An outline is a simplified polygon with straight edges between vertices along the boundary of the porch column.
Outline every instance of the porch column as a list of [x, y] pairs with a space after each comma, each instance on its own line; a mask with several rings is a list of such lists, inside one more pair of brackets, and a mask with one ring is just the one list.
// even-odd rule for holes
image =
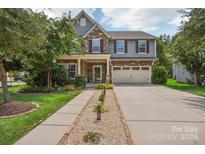
[[107, 75], [109, 75], [109, 59], [107, 59]]
[[110, 59], [108, 59], [106, 60], [107, 64], [107, 68], [106, 79], [106, 83], [110, 83], [110, 68], [109, 63], [110, 65], [109, 61], [110, 63]]
[[77, 72], [78, 75], [82, 74], [81, 73], [81, 59], [78, 59], [77, 62], [78, 67]]

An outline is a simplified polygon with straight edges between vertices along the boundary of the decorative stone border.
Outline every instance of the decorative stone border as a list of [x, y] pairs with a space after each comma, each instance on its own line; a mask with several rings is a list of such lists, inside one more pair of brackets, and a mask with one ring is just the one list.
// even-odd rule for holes
[[0, 119], [3, 119], [17, 117], [22, 116], [32, 112], [38, 109], [39, 107], [39, 105], [35, 103], [30, 103], [36, 106], [36, 108], [26, 112], [14, 115], [6, 116], [0, 116]]
[[[133, 143], [128, 127], [123, 115], [122, 110], [121, 112], [120, 106], [117, 100], [116, 95], [113, 89], [113, 92], [114, 98], [113, 98], [115, 102], [114, 102], [117, 108], [115, 109], [119, 110], [116, 112], [119, 112], [120, 119], [119, 120], [121, 121], [122, 127], [122, 131], [124, 132], [125, 136], [125, 143], [129, 145], [132, 145]], [[96, 94], [97, 96], [98, 91], [96, 91], [91, 97], [88, 101], [87, 103], [82, 110], [78, 115], [77, 118], [76, 118], [71, 126], [70, 131], [65, 134], [64, 135], [60, 140], [58, 143], [59, 144], [65, 144], [65, 142], [66, 142], [73, 131], [78, 124], [79, 120], [80, 122], [80, 118], [81, 118], [84, 111], [90, 104], [89, 102], [93, 99], [93, 96], [94, 98]]]

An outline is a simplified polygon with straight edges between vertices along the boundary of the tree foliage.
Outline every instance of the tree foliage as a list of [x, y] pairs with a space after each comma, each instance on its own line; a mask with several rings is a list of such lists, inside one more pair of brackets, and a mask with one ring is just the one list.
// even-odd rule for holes
[[172, 50], [173, 48], [176, 59], [184, 65], [185, 65], [186, 69], [191, 72], [195, 74], [196, 80], [198, 86], [201, 86], [204, 78], [205, 70], [205, 18], [205, 9], [202, 9], [197, 8], [193, 9], [186, 9], [181, 11], [184, 17], [188, 18], [189, 20], [185, 22], [179, 27], [180, 31], [177, 33], [173, 39]]
[[155, 64], [155, 66], [164, 66], [164, 67], [167, 71], [169, 76], [171, 76], [171, 72], [172, 72], [171, 68], [172, 64], [172, 56], [169, 50], [169, 48], [171, 41], [171, 37], [169, 35], [165, 35], [164, 33], [164, 35], [160, 35], [158, 39], [156, 44], [157, 48], [157, 60]]
[[6, 103], [10, 101], [8, 92], [7, 79], [5, 68], [5, 63], [2, 62], [4, 62], [13, 59], [22, 61], [33, 55], [34, 53], [41, 52], [41, 50], [40, 50], [42, 46], [45, 42], [47, 37], [46, 38], [46, 33], [45, 33], [47, 25], [47, 20], [46, 16], [42, 13], [35, 13], [30, 9], [0, 9], [0, 24], [1, 22], [0, 31], [0, 70], [2, 86], [4, 101]]
[[[31, 80], [32, 76], [36, 79], [34, 83], [36, 83], [36, 86], [41, 85], [45, 85], [46, 82], [49, 88], [50, 87], [54, 85], [53, 82], [53, 79], [55, 83], [57, 81], [54, 73], [57, 73], [56, 68], [59, 68], [56, 60], [59, 55], [66, 54], [70, 55], [73, 52], [82, 53], [83, 51], [81, 47], [83, 43], [83, 42], [82, 38], [78, 37], [76, 33], [75, 32], [73, 24], [74, 24], [73, 20], [68, 18], [64, 16], [61, 20], [51, 19], [47, 30], [47, 41], [41, 50], [43, 51], [42, 54], [36, 54], [32, 55], [36, 58], [31, 58], [28, 62], [29, 66], [30, 77]], [[47, 74], [47, 80], [45, 80], [45, 74]], [[39, 85], [37, 81], [37, 80], [39, 80]], [[42, 84], [42, 81], [44, 81], [44, 84]], [[61, 70], [61, 74], [63, 73]], [[67, 82], [66, 80], [63, 81]], [[35, 75], [38, 74], [38, 76]]]

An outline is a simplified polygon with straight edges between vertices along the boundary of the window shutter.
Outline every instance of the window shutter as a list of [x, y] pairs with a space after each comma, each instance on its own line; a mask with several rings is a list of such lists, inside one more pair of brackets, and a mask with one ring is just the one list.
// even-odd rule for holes
[[114, 40], [114, 53], [116, 53], [116, 40]]
[[127, 50], [127, 40], [125, 40], [125, 53], [129, 52]]
[[89, 52], [92, 53], [92, 40], [93, 39], [89, 40]]
[[146, 52], [149, 53], [149, 40], [146, 40]]
[[138, 40], [136, 40], [136, 53], [138, 53]]
[[100, 52], [103, 53], [104, 52], [103, 49], [103, 39], [101, 39], [100, 42]]

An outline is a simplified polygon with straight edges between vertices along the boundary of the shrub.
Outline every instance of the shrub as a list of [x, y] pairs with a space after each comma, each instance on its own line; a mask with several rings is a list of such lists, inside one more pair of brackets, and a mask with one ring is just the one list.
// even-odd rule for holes
[[50, 88], [46, 87], [42, 89], [42, 92], [49, 93], [50, 92], [54, 92], [56, 89], [52, 87], [48, 87]]
[[97, 84], [96, 87], [96, 89], [113, 89], [114, 85], [115, 84]]
[[99, 98], [99, 102], [100, 100], [103, 104], [105, 100], [105, 95], [102, 93]]
[[85, 88], [86, 84], [86, 81], [84, 76], [80, 75], [79, 75], [75, 77], [75, 82], [74, 80], [75, 87]]
[[58, 89], [60, 90], [58, 91], [74, 91], [75, 90], [75, 86], [73, 85], [67, 85]]
[[103, 105], [105, 104], [99, 101], [95, 104], [97, 105], [94, 105], [94, 107], [93, 112], [97, 112], [100, 105], [101, 107], [101, 111], [100, 112], [102, 113], [109, 112], [109, 111], [106, 105]]
[[156, 66], [155, 68], [154, 66], [152, 77], [152, 83], [157, 84], [165, 84], [167, 81], [168, 77], [167, 72], [164, 66]]
[[44, 92], [45, 93], [49, 92], [53, 92], [57, 89], [50, 87], [51, 88], [46, 87], [42, 88], [44, 87], [33, 87], [29, 85], [21, 85], [17, 90], [18, 93], [37, 93]]
[[101, 134], [97, 132], [91, 132], [93, 131], [89, 132], [85, 135], [84, 136], [83, 138], [84, 142], [89, 143], [99, 143], [100, 139], [102, 135], [103, 134]]
[[[47, 70], [45, 69], [32, 69], [30, 70], [29, 70], [25, 81], [26, 81], [27, 84], [32, 86], [33, 87], [46, 87], [47, 85]], [[69, 84], [69, 80], [67, 76], [67, 72], [64, 66], [60, 65], [56, 65], [58, 66], [54, 66], [51, 71], [52, 73], [52, 86], [58, 87], [56, 86], [64, 86], [68, 84]]]
[[42, 88], [29, 86], [30, 85], [21, 85], [17, 90], [17, 92], [22, 93], [30, 93], [41, 92], [44, 90]]

